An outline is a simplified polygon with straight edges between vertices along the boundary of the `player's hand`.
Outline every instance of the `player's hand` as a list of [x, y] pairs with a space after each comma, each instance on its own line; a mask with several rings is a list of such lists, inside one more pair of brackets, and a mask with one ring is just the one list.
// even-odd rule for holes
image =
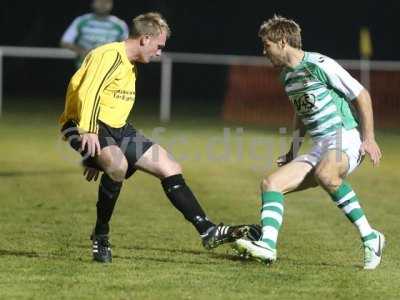
[[87, 150], [87, 155], [93, 157], [100, 154], [101, 150], [100, 144], [99, 142], [98, 135], [93, 133], [84, 133], [86, 134], [82, 134], [81, 139], [82, 137], [81, 144], [81, 149], [79, 150], [83, 151]]
[[292, 151], [289, 151], [289, 152], [283, 155], [279, 156], [276, 162], [278, 166], [279, 167], [280, 167], [288, 163], [293, 160], [294, 156]]
[[83, 175], [87, 178], [85, 179], [90, 182], [92, 180], [97, 181], [99, 173], [99, 170], [94, 168], [86, 167], [85, 167]]
[[363, 141], [361, 145], [360, 150], [361, 155], [363, 155], [368, 154], [373, 164], [373, 166], [377, 166], [382, 158], [382, 154], [380, 149], [378, 145], [374, 139], [368, 139]]

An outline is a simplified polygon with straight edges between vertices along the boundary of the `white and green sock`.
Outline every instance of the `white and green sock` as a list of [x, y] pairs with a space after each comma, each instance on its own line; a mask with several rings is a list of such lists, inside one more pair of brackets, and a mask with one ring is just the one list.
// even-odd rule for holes
[[359, 201], [355, 193], [348, 182], [343, 181], [339, 187], [334, 193], [330, 193], [331, 198], [335, 203], [344, 213], [349, 220], [356, 226], [359, 231], [361, 238], [364, 242], [376, 238], [376, 234], [371, 227], [368, 222], [363, 210], [360, 205]]
[[273, 249], [276, 249], [277, 238], [282, 222], [284, 210], [283, 203], [284, 198], [283, 194], [278, 192], [269, 191], [262, 193], [262, 202], [261, 217], [262, 235], [261, 240]]

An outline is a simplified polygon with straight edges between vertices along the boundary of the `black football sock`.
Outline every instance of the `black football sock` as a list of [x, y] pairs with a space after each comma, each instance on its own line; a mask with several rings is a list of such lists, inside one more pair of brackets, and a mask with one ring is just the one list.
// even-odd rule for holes
[[95, 234], [109, 234], [109, 222], [111, 218], [114, 208], [122, 186], [122, 182], [117, 182], [113, 180], [105, 173], [101, 177], [98, 194], [97, 211], [97, 219], [95, 229]]
[[216, 225], [209, 221], [204, 212], [193, 193], [190, 189], [186, 184], [184, 179], [182, 175], [178, 174], [164, 178], [161, 182], [164, 190], [167, 196], [175, 208], [179, 210], [188, 221], [191, 222], [199, 233], [200, 234], [204, 234], [207, 230]]

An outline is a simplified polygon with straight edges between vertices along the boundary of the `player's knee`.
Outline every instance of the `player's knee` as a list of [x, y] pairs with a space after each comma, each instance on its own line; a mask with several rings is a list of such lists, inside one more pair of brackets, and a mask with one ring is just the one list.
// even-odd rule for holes
[[183, 169], [181, 165], [177, 162], [174, 162], [174, 164], [173, 169], [176, 174], [180, 174], [183, 173]]
[[318, 183], [327, 190], [332, 191], [334, 191], [340, 186], [341, 182], [341, 178], [328, 170], [324, 169], [317, 169], [315, 172], [315, 177]]
[[160, 178], [164, 178], [182, 173], [182, 168], [180, 164], [167, 155], [160, 155], [158, 159], [156, 161], [152, 162], [152, 170], [156, 176]]
[[117, 168], [119, 169], [112, 170], [112, 171], [107, 173], [111, 179], [113, 179], [115, 181], [122, 182], [125, 178], [127, 169]]
[[183, 170], [181, 166], [178, 162], [170, 160], [167, 164], [165, 164], [162, 171], [163, 175], [163, 177], [167, 177], [179, 174], [182, 174]]
[[269, 176], [264, 178], [263, 179], [261, 183], [261, 189], [263, 192], [268, 191], [278, 191], [279, 189], [278, 185], [276, 181], [273, 177]]
[[113, 163], [113, 157], [110, 155], [102, 155], [101, 157], [100, 164], [104, 170], [106, 170], [112, 167]]
[[122, 182], [125, 178], [128, 167], [128, 164], [125, 158], [124, 158], [120, 160], [114, 160], [114, 161], [105, 171], [109, 176], [111, 178], [115, 181], [117, 181]]

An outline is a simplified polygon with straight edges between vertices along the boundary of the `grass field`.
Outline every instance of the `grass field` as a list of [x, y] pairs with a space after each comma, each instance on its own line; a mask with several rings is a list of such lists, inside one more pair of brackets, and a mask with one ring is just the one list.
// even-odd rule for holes
[[[287, 196], [284, 225], [280, 234], [278, 262], [271, 266], [237, 259], [227, 246], [208, 252], [201, 247], [197, 234], [178, 212], [174, 210], [165, 197], [158, 180], [139, 172], [124, 185], [112, 222], [112, 238], [114, 262], [108, 266], [91, 262], [89, 234], [95, 219], [95, 208], [97, 185], [84, 181], [75, 156], [59, 139], [56, 121], [61, 106], [44, 104], [45, 113], [28, 108], [21, 102], [7, 107], [4, 116], [0, 120], [0, 251], [0, 299], [357, 299], [400, 299], [400, 263], [397, 256], [400, 251], [399, 235], [400, 198], [397, 189], [399, 182], [399, 130], [378, 132], [377, 136], [384, 152], [384, 158], [380, 167], [373, 169], [368, 161], [352, 175], [350, 181], [360, 197], [370, 222], [385, 233], [388, 243], [381, 266], [377, 270], [368, 272], [361, 270], [363, 254], [357, 232], [321, 190], [316, 189]], [[268, 161], [279, 154], [282, 140], [274, 130], [245, 127], [240, 139], [235, 127], [231, 127], [231, 153], [224, 153], [223, 145], [210, 137], [222, 136], [224, 124], [206, 119], [195, 118], [191, 120], [175, 119], [160, 136], [160, 143], [166, 145], [182, 162], [188, 182], [213, 220], [229, 223], [248, 223], [259, 222], [259, 182], [262, 175], [271, 165]], [[157, 124], [155, 116], [137, 116], [135, 126], [150, 136]], [[181, 142], [179, 146], [171, 144], [171, 138]], [[243, 152], [238, 145], [238, 139], [242, 140]]]

